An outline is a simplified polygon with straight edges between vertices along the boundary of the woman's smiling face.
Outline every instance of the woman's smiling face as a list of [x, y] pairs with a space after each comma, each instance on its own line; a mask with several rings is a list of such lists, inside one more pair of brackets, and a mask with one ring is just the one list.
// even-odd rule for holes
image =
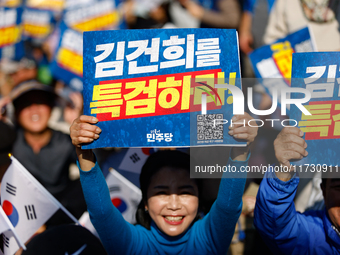
[[150, 184], [147, 191], [147, 205], [144, 206], [148, 211], [150, 216], [160, 230], [164, 233], [170, 236], [176, 236], [181, 234], [188, 229], [188, 228], [194, 220], [197, 214], [199, 202], [198, 195], [198, 188], [196, 182], [190, 178], [190, 174], [187, 170], [183, 169], [168, 167], [163, 167], [152, 176]]

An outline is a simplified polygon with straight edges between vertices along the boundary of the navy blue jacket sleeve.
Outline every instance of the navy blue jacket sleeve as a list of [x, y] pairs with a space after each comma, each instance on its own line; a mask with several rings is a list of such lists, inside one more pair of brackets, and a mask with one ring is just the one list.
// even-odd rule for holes
[[294, 176], [293, 178], [286, 182], [282, 181], [276, 177], [275, 172], [267, 172], [262, 181], [257, 195], [256, 204], [254, 215], [254, 224], [256, 228], [269, 248], [276, 254], [309, 254], [311, 231], [315, 231], [315, 224], [312, 217], [308, 218], [307, 216], [300, 213], [295, 210], [294, 199], [299, 181], [299, 178]]

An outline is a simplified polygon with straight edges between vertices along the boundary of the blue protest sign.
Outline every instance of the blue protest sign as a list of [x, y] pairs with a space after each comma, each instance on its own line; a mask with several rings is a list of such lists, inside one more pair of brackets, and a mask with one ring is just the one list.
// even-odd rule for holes
[[58, 46], [53, 60], [50, 67], [52, 74], [54, 77], [63, 81], [69, 86], [74, 89], [78, 91], [82, 91], [83, 84], [82, 80], [83, 72], [83, 40], [82, 33], [75, 30], [69, 28], [62, 22], [59, 27], [60, 31], [60, 38]]
[[25, 1], [26, 7], [38, 9], [43, 10], [47, 10], [51, 11], [56, 14], [61, 13], [64, 7], [65, 3], [66, 0], [27, 0]]
[[290, 82], [292, 66], [292, 53], [299, 52], [311, 52], [315, 49], [313, 41], [311, 37], [309, 28], [307, 27], [278, 40], [272, 44], [263, 46], [253, 51], [249, 56], [256, 76], [267, 92], [271, 97], [273, 93], [273, 89], [280, 91], [280, 89], [290, 86]]
[[[153, 147], [176, 146], [214, 145], [245, 145], [245, 141], [237, 141], [227, 133], [232, 113], [233, 96], [226, 88], [215, 85], [229, 83], [240, 90], [240, 67], [236, 30], [214, 29], [155, 29], [153, 30], [121, 30], [84, 32], [84, 114], [95, 116], [99, 119], [98, 125], [103, 131], [99, 139], [82, 148], [111, 147]], [[202, 98], [206, 98], [207, 114], [202, 114]]]
[[48, 10], [43, 10], [31, 8], [25, 8], [23, 14], [22, 18], [23, 36], [24, 37], [28, 39], [32, 39], [42, 41], [48, 37], [53, 30], [54, 28], [54, 19], [53, 12]]
[[22, 36], [21, 27], [21, 20], [22, 8], [14, 8], [0, 7], [0, 59], [4, 58], [16, 60], [20, 60], [24, 55], [24, 46], [21, 40], [21, 34]]
[[113, 29], [118, 27], [120, 20], [120, 15], [113, 0], [99, 0], [95, 1], [91, 1], [83, 4], [72, 5], [64, 11], [63, 18], [66, 25], [70, 28], [80, 31], [93, 31]]
[[[340, 52], [317, 52], [313, 53], [299, 53], [293, 54], [292, 87], [308, 89], [311, 93], [311, 98], [308, 102], [303, 104], [306, 109], [312, 114], [306, 116], [296, 105], [292, 105], [290, 118], [296, 120], [290, 124], [298, 126], [305, 134], [304, 138], [308, 146], [306, 150], [308, 151], [308, 156], [294, 163], [298, 165], [308, 164], [334, 166], [340, 163], [339, 155], [340, 151], [340, 96], [339, 92], [340, 78], [339, 64]], [[293, 93], [291, 97], [293, 99], [301, 98], [301, 93]]]

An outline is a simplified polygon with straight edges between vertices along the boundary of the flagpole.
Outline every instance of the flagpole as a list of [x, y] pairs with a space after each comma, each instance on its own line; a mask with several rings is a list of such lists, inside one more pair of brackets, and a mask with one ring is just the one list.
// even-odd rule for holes
[[59, 203], [61, 205], [59, 205], [63, 212], [69, 216], [76, 224], [81, 226], [81, 225], [77, 219], [66, 209], [63, 205]]
[[82, 225], [79, 222], [68, 210], [43, 187], [42, 184], [37, 181], [26, 169], [14, 156], [11, 156], [11, 159], [14, 164], [16, 164], [23, 174], [38, 187], [40, 191], [44, 194], [57, 206], [68, 216], [78, 225]]
[[12, 231], [13, 235], [15, 238], [20, 247], [21, 247], [25, 250], [26, 250], [26, 246], [25, 245], [21, 240], [17, 234], [11, 222], [8, 218], [3, 209], [1, 205], [0, 207], [0, 213], [2, 217], [5, 221], [9, 227], [10, 228], [8, 229]]
[[116, 178], [118, 179], [127, 186], [137, 193], [140, 193], [141, 195], [141, 191], [138, 187], [133, 184], [122, 175], [115, 169], [111, 167], [109, 169], [110, 174], [111, 174]]

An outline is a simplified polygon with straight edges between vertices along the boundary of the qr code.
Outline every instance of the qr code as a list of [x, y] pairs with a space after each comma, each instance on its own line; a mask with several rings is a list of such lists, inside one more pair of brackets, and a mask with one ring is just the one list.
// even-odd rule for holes
[[197, 139], [201, 141], [204, 140], [218, 140], [223, 139], [223, 122], [221, 121], [214, 121], [217, 120], [222, 120], [223, 118], [223, 114], [205, 114], [201, 115], [197, 115]]

